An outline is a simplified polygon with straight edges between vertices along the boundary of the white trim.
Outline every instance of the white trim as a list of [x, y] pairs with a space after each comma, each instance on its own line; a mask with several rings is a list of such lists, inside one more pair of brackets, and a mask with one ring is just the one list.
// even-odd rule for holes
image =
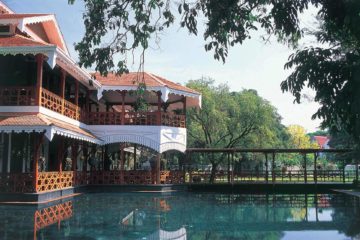
[[40, 133], [44, 132], [47, 139], [49, 139], [51, 142], [54, 136], [55, 135], [59, 135], [64, 136], [70, 138], [81, 140], [101, 145], [103, 143], [100, 140], [86, 136], [82, 134], [66, 129], [55, 126], [0, 126], [0, 132], [12, 134], [10, 133], [29, 133], [36, 132]]
[[87, 125], [90, 132], [103, 141], [102, 143], [103, 145], [121, 142], [125, 142], [138, 144], [152, 149], [160, 153], [170, 150], [175, 150], [185, 152], [186, 148], [186, 128], [180, 128], [163, 126], [121, 125]]
[[0, 8], [4, 9], [7, 13], [8, 14], [13, 14], [14, 12], [5, 4], [0, 1]]
[[[182, 96], [194, 98], [199, 100], [199, 104], [201, 108], [201, 94], [197, 94], [179, 90], [172, 89], [165, 86], [159, 86], [155, 87], [151, 86], [146, 86], [146, 90], [149, 91], [155, 91], [155, 92], [159, 91], [162, 93], [161, 97], [164, 102], [168, 101], [169, 94], [181, 95]], [[121, 91], [125, 90], [130, 91], [134, 91], [138, 89], [138, 87], [136, 86], [119, 86], [103, 85], [98, 89], [97, 96], [98, 100], [102, 99], [103, 93], [103, 92], [110, 91]]]

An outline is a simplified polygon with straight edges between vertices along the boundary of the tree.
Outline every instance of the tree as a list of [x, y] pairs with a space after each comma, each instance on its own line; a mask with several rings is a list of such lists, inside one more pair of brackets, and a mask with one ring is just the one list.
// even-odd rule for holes
[[[89, 67], [95, 64], [95, 69], [103, 74], [116, 69], [119, 74], [127, 71], [126, 53], [134, 53], [134, 49], [141, 49], [140, 62], [144, 64], [144, 51], [150, 47], [152, 41], [158, 42], [160, 34], [167, 28], [174, 25], [176, 16], [178, 16], [180, 26], [187, 29], [190, 34], [198, 35], [198, 18], [206, 18], [205, 27], [204, 38], [206, 51], [214, 51], [214, 58], [223, 61], [227, 58], [228, 48], [237, 44], [241, 44], [250, 37], [250, 32], [262, 28], [270, 35], [276, 35], [279, 40], [290, 45], [295, 45], [302, 33], [299, 24], [298, 14], [308, 8], [309, 2], [317, 5], [321, 0], [280, 1], [268, 0], [228, 0], [224, 1], [206, 0], [184, 0], [179, 2], [167, 0], [84, 0], [86, 10], [83, 16], [85, 27], [85, 37], [74, 47], [79, 51], [80, 64]], [[119, 62], [114, 62], [114, 55], [121, 55]], [[70, 4], [76, 0], [68, 0]]]
[[287, 129], [290, 135], [290, 139], [291, 143], [290, 143], [293, 148], [301, 149], [312, 148], [319, 148], [319, 147], [315, 142], [311, 142], [311, 141], [310, 137], [306, 134], [306, 131], [302, 126], [298, 125], [289, 125]]
[[324, 1], [324, 6], [318, 13], [321, 24], [318, 30], [310, 33], [316, 37], [318, 42], [323, 44], [323, 47], [307, 47], [298, 51], [290, 57], [284, 68], [293, 69], [292, 74], [281, 84], [282, 90], [291, 92], [295, 97], [295, 102], [300, 102], [301, 98], [301, 93], [305, 85], [316, 91], [315, 100], [322, 105], [313, 116], [313, 118], [323, 118], [322, 127], [327, 127], [332, 132], [345, 131], [351, 135], [357, 143], [360, 143], [360, 100], [357, 96], [360, 91], [360, 30], [358, 26], [360, 19], [360, 2], [356, 0], [348, 0], [346, 1]]
[[[214, 86], [214, 80], [204, 79], [188, 81], [190, 82], [186, 85], [202, 93], [203, 101], [201, 110], [192, 109], [187, 112], [189, 143], [189, 147], [214, 148], [255, 147], [261, 145], [263, 147], [273, 146], [282, 144], [280, 137], [283, 137], [285, 131], [280, 122], [280, 118], [275, 109], [270, 103], [258, 96], [255, 90], [244, 90], [240, 92], [230, 92], [228, 86], [224, 84], [216, 86]], [[216, 169], [226, 158], [226, 154], [210, 154], [208, 157], [212, 167], [212, 172], [210, 181], [214, 181]]]
[[[358, 144], [360, 140], [360, 98], [356, 97], [360, 89], [360, 58], [359, 54], [360, 38], [360, 29], [357, 25], [360, 21], [360, 1], [356, 0], [228, 0], [221, 1], [209, 0], [183, 0], [178, 3], [167, 0], [84, 0], [86, 9], [84, 16], [84, 20], [86, 32], [81, 42], [75, 45], [79, 53], [81, 66], [89, 67], [95, 64], [95, 69], [103, 74], [113, 70], [122, 73], [127, 71], [126, 54], [139, 48], [142, 50], [140, 68], [144, 62], [144, 52], [149, 46], [152, 39], [157, 42], [159, 34], [169, 27], [175, 24], [175, 16], [179, 17], [180, 26], [187, 29], [191, 34], [198, 35], [198, 21], [200, 17], [205, 26], [204, 38], [206, 51], [214, 51], [214, 58], [225, 62], [230, 47], [236, 44], [242, 44], [246, 39], [251, 37], [251, 32], [262, 28], [270, 36], [274, 35], [280, 41], [293, 47], [297, 47], [298, 40], [306, 33], [305, 29], [300, 29], [299, 18], [300, 14], [312, 5], [319, 9], [317, 16], [321, 24], [318, 31], [308, 32], [316, 36], [317, 42], [327, 47], [307, 47], [290, 56], [289, 61], [285, 67], [294, 71], [282, 84], [281, 88], [292, 93], [295, 97], [295, 102], [300, 102], [302, 89], [307, 86], [316, 91], [315, 100], [322, 105], [312, 117], [323, 119], [322, 127], [335, 131], [343, 129], [352, 134]], [[113, 56], [119, 54], [123, 57], [115, 64]], [[72, 3], [76, 0], [68, 0]]]

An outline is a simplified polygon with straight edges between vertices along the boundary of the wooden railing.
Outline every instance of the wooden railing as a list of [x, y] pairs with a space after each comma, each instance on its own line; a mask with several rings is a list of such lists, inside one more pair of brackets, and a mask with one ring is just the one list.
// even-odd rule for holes
[[174, 127], [178, 127], [185, 128], [186, 126], [186, 120], [185, 115], [182, 115], [170, 113], [161, 113], [161, 121], [162, 125]]
[[92, 112], [88, 113], [87, 124], [92, 125], [149, 125], [147, 126], [159, 125], [158, 122], [164, 126], [181, 127], [185, 127], [185, 115], [179, 115], [167, 113], [161, 113], [161, 121], [157, 121], [159, 116], [158, 112], [125, 112], [125, 114], [118, 112]]
[[16, 87], [0, 86], [0, 106], [30, 106], [35, 105], [35, 88], [33, 87]]
[[71, 171], [65, 171], [63, 172], [40, 172], [38, 176], [37, 185], [37, 192], [44, 192], [48, 191], [59, 190], [65, 188], [74, 186], [73, 179], [73, 172]]
[[80, 118], [80, 111], [81, 113], [80, 107], [79, 107], [74, 104], [47, 90], [43, 88], [41, 90], [41, 106], [42, 106], [56, 112], [64, 115], [68, 117], [77, 120], [81, 119]]
[[33, 192], [34, 192], [34, 187], [33, 174], [31, 173], [1, 173], [0, 176], [0, 192], [26, 193]]
[[[276, 170], [274, 171], [229, 171], [216, 171], [214, 179], [214, 183], [225, 183], [229, 182], [233, 183], [242, 182], [280, 182], [303, 183], [326, 182], [341, 182], [345, 183], [348, 182], [352, 182], [356, 177], [355, 173], [347, 171], [339, 170], [316, 170], [318, 171], [310, 170], [305, 171], [303, 170], [296, 170], [286, 171]], [[192, 183], [209, 183], [211, 175], [211, 171], [188, 171], [188, 177], [189, 175], [188, 181]]]

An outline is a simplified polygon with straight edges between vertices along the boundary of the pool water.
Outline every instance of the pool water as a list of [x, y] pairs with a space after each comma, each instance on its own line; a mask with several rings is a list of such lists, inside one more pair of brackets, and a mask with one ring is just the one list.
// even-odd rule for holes
[[110, 239], [179, 239], [272, 239], [360, 239], [360, 198], [339, 194], [258, 195], [197, 193], [177, 193], [168, 195], [148, 193], [96, 193], [86, 194], [51, 205], [38, 207], [30, 206], [0, 206], [0, 239], [97, 239], [101, 240]]

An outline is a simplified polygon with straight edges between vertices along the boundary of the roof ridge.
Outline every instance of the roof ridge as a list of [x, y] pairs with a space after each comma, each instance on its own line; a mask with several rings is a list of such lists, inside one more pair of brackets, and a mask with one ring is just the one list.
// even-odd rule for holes
[[153, 79], [159, 83], [164, 86], [167, 86], [167, 84], [166, 84], [162, 81], [155, 75], [147, 72], [144, 73], [150, 75]]
[[40, 113], [37, 113], [36, 116], [43, 121], [46, 125], [51, 126], [49, 125], [53, 125], [53, 123], [49, 120], [44, 115]]

